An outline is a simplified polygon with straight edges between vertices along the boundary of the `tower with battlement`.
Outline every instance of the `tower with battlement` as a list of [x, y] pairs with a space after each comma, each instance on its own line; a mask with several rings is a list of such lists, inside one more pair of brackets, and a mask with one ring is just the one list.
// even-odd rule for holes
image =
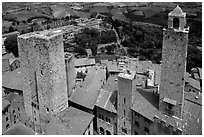
[[175, 116], [179, 118], [182, 118], [183, 107], [184, 101], [184, 90], [185, 80], [186, 64], [187, 54], [188, 36], [189, 28], [186, 27], [186, 13], [182, 11], [182, 10], [178, 5], [173, 11], [168, 14], [168, 27], [163, 29], [163, 43], [162, 56], [162, 60], [161, 79], [159, 93], [160, 91], [160, 97], [159, 108], [164, 114], [172, 116]]
[[21, 66], [21, 67], [25, 69], [25, 75], [24, 98], [24, 102], [26, 114], [28, 121], [28, 123], [35, 131], [44, 132], [44, 129], [51, 119], [51, 115], [56, 115], [68, 107], [68, 98], [66, 78], [66, 74], [64, 56], [63, 41], [62, 34], [58, 31], [52, 31], [47, 31], [37, 32], [21, 35], [18, 38], [19, 53]]

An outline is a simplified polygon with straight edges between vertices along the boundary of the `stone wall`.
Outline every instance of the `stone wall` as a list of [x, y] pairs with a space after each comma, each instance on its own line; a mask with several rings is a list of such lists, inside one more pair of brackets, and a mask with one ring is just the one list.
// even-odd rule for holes
[[43, 128], [50, 120], [50, 113], [57, 114], [68, 107], [68, 99], [67, 90], [66, 75], [64, 57], [63, 41], [61, 33], [57, 33], [50, 31], [42, 31], [44, 32], [29, 33], [18, 37], [18, 42], [21, 67], [25, 68], [29, 72], [25, 76], [25, 80], [26, 86], [24, 92], [25, 106], [26, 112], [28, 119], [32, 119], [33, 113], [31, 105], [32, 97], [36, 95], [38, 97], [36, 102], [39, 102], [39, 112], [41, 124]]
[[163, 35], [163, 41], [162, 60], [161, 77], [160, 88], [159, 93], [160, 91], [160, 109], [164, 112], [165, 112], [167, 107], [165, 103], [163, 101], [164, 97], [169, 98], [176, 101], [176, 105], [177, 106], [173, 107], [173, 112], [175, 116], [180, 117], [182, 114], [182, 109], [184, 98], [184, 91], [185, 77], [184, 77], [186, 70], [187, 49], [188, 39], [188, 33], [182, 32], [177, 32], [172, 29], [173, 30], [169, 29], [168, 30], [164, 30]]
[[[133, 80], [125, 78], [118, 76], [118, 121], [117, 125], [118, 131], [119, 136], [120, 134], [124, 135], [126, 134], [130, 135], [131, 133], [131, 121], [132, 113], [131, 108], [133, 100], [132, 95], [133, 97], [133, 91], [136, 91], [136, 79], [133, 79]], [[124, 129], [128, 132], [127, 133], [123, 133]]]

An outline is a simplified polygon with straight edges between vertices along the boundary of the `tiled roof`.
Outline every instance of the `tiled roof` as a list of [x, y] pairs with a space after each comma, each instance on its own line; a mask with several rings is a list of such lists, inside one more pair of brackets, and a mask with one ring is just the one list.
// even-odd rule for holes
[[109, 72], [120, 72], [121, 70], [120, 71], [116, 61], [109, 61], [107, 62], [106, 63], [107, 67]]
[[142, 90], [137, 90], [134, 95], [134, 99], [133, 106], [132, 105], [131, 109], [145, 117], [153, 121], [154, 120], [154, 116], [158, 114], [160, 112], [158, 112], [159, 96]]
[[112, 94], [113, 93], [102, 89], [101, 90], [97, 100], [96, 105], [97, 106], [111, 112], [117, 113], [117, 112], [113, 104], [111, 103], [110, 98]]
[[19, 90], [23, 90], [24, 80], [24, 76], [22, 72], [23, 72], [22, 68], [20, 68], [22, 67], [18, 68], [12, 71], [8, 72], [2, 74], [2, 86], [7, 88]]
[[93, 107], [94, 107], [100, 92], [100, 90], [103, 84], [103, 81], [105, 81], [105, 70], [100, 68], [97, 68], [97, 71], [95, 67], [92, 68], [88, 69], [88, 74], [86, 78], [85, 79], [84, 84], [83, 82], [82, 87], [77, 87], [75, 91], [72, 94], [70, 98], [70, 102], [71, 101], [75, 103], [79, 104], [88, 108], [93, 109]]
[[200, 82], [190, 77], [186, 79], [187, 85], [189, 85], [197, 89], [198, 90], [202, 90], [200, 84]]
[[15, 124], [4, 133], [4, 135], [35, 135], [35, 132], [29, 128], [24, 125], [25, 124], [19, 123], [17, 123]]
[[5, 97], [3, 98], [2, 99], [2, 110], [7, 107], [10, 103]]
[[71, 107], [69, 107], [60, 113], [55, 117], [56, 116], [52, 116], [52, 120], [51, 121], [46, 128], [46, 133], [44, 134], [51, 135], [81, 135], [84, 133], [88, 126], [91, 122], [92, 121], [94, 116], [93, 115], [75, 108]]
[[168, 14], [168, 16], [179, 16], [183, 17], [187, 14], [184, 12], [183, 12], [181, 8], [177, 5], [177, 6], [173, 11]]
[[2, 36], [3, 38], [8, 36], [15, 35], [21, 34], [17, 31], [14, 31], [14, 32], [2, 34]]
[[187, 100], [195, 103], [199, 105], [202, 105], [202, 94], [198, 95], [197, 93], [189, 92], [184, 92], [184, 96], [185, 100]]
[[184, 110], [183, 117], [185, 124], [184, 123], [184, 128], [185, 134], [189, 134], [193, 135], [200, 134], [201, 136], [202, 132], [202, 106], [194, 103], [190, 101], [186, 100], [184, 102]]
[[107, 91], [112, 92], [116, 90], [118, 90], [118, 81], [117, 83], [118, 76], [116, 75], [110, 75], [107, 80], [104, 86], [103, 85], [103, 89]]
[[83, 67], [81, 66], [95, 65], [95, 59], [81, 58], [77, 59], [75, 59], [75, 67], [81, 67], [79, 66]]

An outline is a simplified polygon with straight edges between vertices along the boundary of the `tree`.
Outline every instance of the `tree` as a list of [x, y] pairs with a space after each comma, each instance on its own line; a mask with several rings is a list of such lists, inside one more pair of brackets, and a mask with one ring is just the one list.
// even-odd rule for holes
[[11, 25], [9, 28], [9, 32], [13, 32], [17, 29], [14, 29]]
[[108, 46], [106, 46], [107, 52], [108, 54], [112, 54], [114, 51], [114, 47], [110, 45]]
[[86, 50], [82, 47], [79, 46], [74, 48], [74, 52], [79, 54], [80, 55], [87, 55], [87, 54]]
[[13, 36], [8, 36], [4, 42], [5, 48], [8, 53], [11, 53], [12, 52], [16, 58], [17, 57], [19, 56], [18, 51], [17, 36], [18, 35], [11, 35]]

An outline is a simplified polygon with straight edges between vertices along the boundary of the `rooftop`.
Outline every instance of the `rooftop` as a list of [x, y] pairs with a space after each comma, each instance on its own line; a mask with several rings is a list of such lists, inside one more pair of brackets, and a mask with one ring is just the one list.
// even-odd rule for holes
[[96, 105], [97, 106], [106, 110], [110, 112], [117, 113], [117, 112], [114, 106], [110, 100], [111, 95], [112, 97], [112, 92], [111, 92], [101, 89], [99, 96], [97, 100]]
[[185, 100], [187, 100], [196, 104], [201, 105], [202, 105], [202, 94], [199, 95], [199, 94], [191, 92], [184, 92], [184, 96]]
[[200, 82], [190, 77], [186, 79], [187, 85], [189, 85], [195, 88], [196, 88], [196, 89], [201, 91], [202, 89], [200, 85]]
[[24, 125], [25, 124], [19, 123], [17, 123], [15, 124], [4, 133], [4, 135], [35, 135], [35, 132], [29, 128]]
[[131, 109], [145, 117], [152, 121], [154, 120], [154, 116], [158, 114], [159, 113], [158, 108], [159, 100], [159, 96], [143, 90], [137, 89], [139, 90], [135, 91], [134, 98], [133, 107], [132, 105]]
[[56, 116], [52, 116], [52, 120], [51, 121], [46, 129], [46, 134], [51, 135], [83, 135], [83, 134], [89, 125], [92, 121], [94, 116], [93, 115], [75, 108], [71, 107], [69, 107], [60, 113], [55, 117]]
[[84, 66], [95, 65], [95, 59], [81, 58], [77, 59], [75, 59], [75, 67], [80, 67]]
[[2, 34], [2, 36], [3, 38], [9, 36], [21, 34], [17, 31], [14, 31], [14, 32]]
[[19, 36], [18, 37], [22, 38], [27, 39], [31, 37], [35, 37], [43, 39], [47, 39], [45, 40], [52, 38], [61, 34], [62, 32], [62, 30], [58, 29], [60, 30], [53, 30], [55, 29], [51, 30], [37, 31], [33, 32], [24, 34]]
[[2, 99], [2, 110], [7, 107], [10, 103], [5, 97], [3, 98]]
[[116, 90], [118, 90], [118, 84], [117, 79], [118, 81], [118, 76], [116, 75], [110, 75], [107, 80], [104, 86], [103, 85], [103, 89], [107, 91], [112, 92]]
[[22, 70], [21, 66], [20, 68], [18, 68], [12, 71], [3, 73], [2, 76], [2, 86], [7, 88], [19, 90], [23, 90], [24, 82], [24, 77], [23, 72], [26, 70]]
[[126, 73], [121, 73], [117, 76], [119, 77], [132, 80], [135, 78], [136, 72], [134, 71], [129, 71]]
[[190, 101], [186, 100], [184, 102], [184, 109], [183, 118], [185, 123], [184, 126], [184, 130], [185, 134], [190, 134], [194, 135], [198, 134], [202, 134], [202, 106], [194, 103]]
[[79, 104], [88, 108], [93, 109], [94, 107], [100, 92], [101, 86], [102, 88], [103, 83], [105, 80], [105, 70], [98, 67], [93, 67], [88, 69], [88, 72], [84, 82], [83, 82], [81, 87], [77, 87], [70, 97], [70, 101], [74, 102], [75, 103]]
[[176, 16], [185, 17], [186, 15], [186, 13], [182, 11], [182, 10], [177, 4], [177, 6], [173, 11], [168, 14], [168, 16]]

